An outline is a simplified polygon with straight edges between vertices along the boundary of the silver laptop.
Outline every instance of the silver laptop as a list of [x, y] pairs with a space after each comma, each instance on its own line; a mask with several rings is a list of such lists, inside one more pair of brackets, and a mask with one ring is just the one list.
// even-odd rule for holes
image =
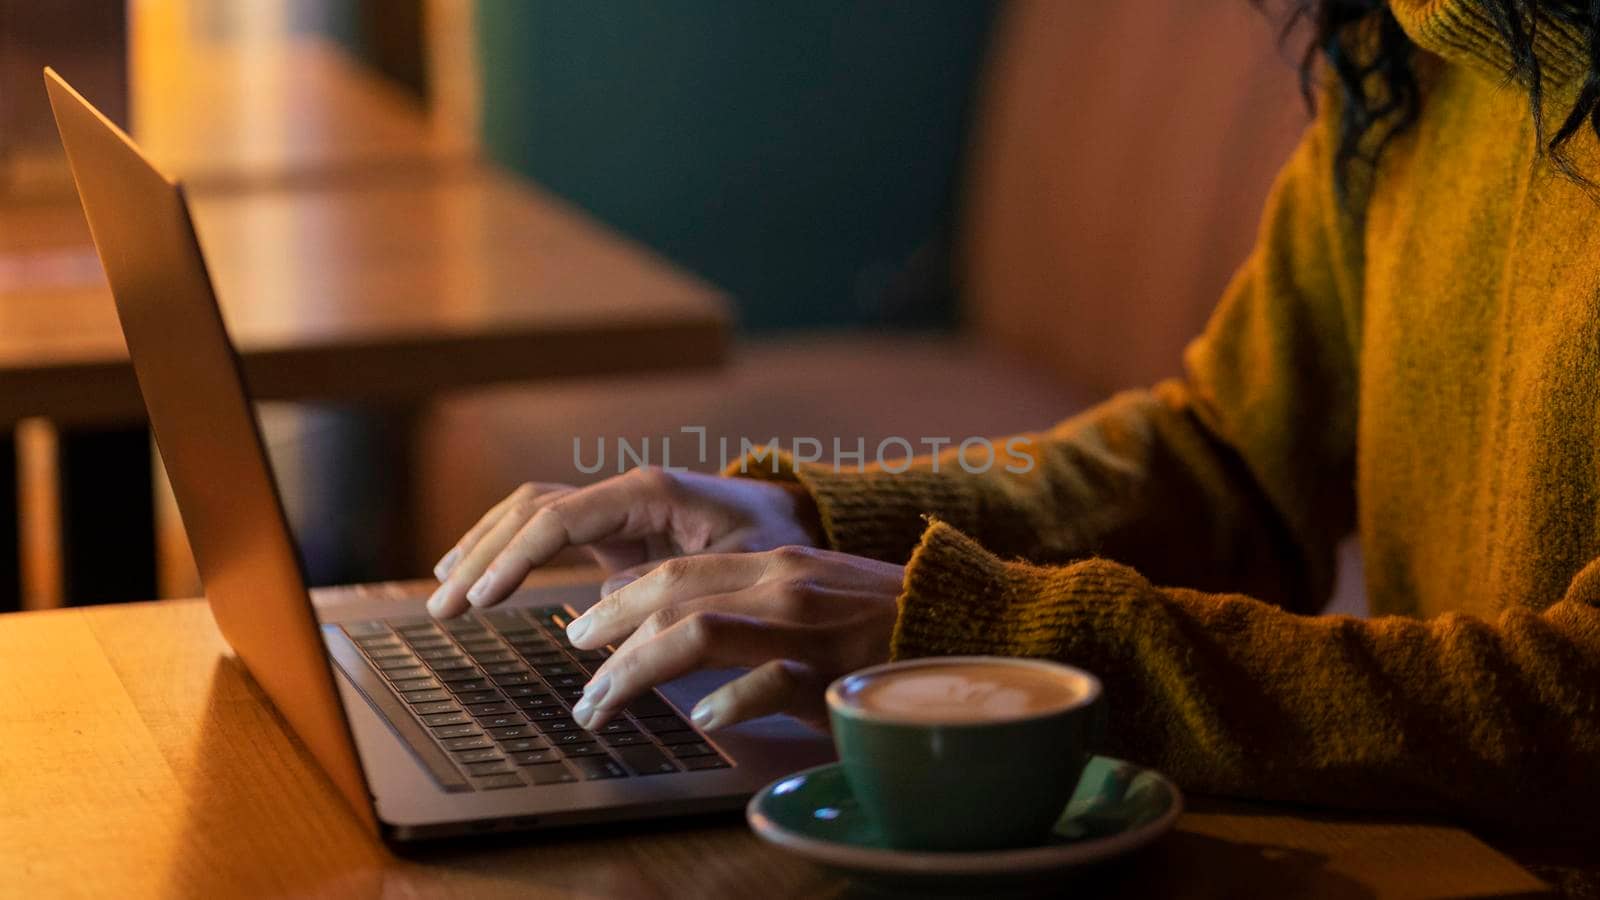
[[732, 673], [703, 673], [647, 694], [595, 734], [576, 727], [569, 709], [606, 651], [576, 651], [563, 636], [567, 620], [598, 597], [598, 585], [521, 592], [491, 612], [436, 623], [424, 613], [424, 598], [339, 605], [320, 619], [311, 602], [233, 346], [227, 335], [181, 187], [154, 168], [129, 138], [50, 69], [45, 78], [56, 120], [100, 259], [106, 272], [147, 411], [219, 631], [360, 818], [387, 840], [398, 841], [702, 813], [739, 807], [758, 787], [783, 774], [832, 758], [829, 741], [790, 719], [774, 717], [711, 734], [697, 732], [682, 713]]

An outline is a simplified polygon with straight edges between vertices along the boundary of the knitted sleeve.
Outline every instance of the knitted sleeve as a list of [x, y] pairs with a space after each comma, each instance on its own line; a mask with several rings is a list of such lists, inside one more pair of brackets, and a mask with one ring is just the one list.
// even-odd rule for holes
[[1103, 678], [1112, 714], [1108, 752], [1160, 768], [1191, 790], [1285, 802], [1443, 813], [1499, 827], [1590, 824], [1600, 795], [1600, 701], [1592, 687], [1600, 681], [1600, 560], [1580, 571], [1561, 600], [1540, 613], [1514, 608], [1492, 622], [1453, 613], [1425, 621], [1399, 617], [1370, 620], [1296, 615], [1245, 597], [1159, 588], [1127, 566], [1095, 558], [1058, 568], [1003, 561], [945, 523], [933, 522], [910, 562], [892, 649], [895, 659], [948, 653], [1044, 656], [1084, 667]]
[[1334, 194], [1328, 123], [1337, 116], [1326, 112], [1311, 128], [1278, 179], [1262, 219], [1257, 246], [1233, 280], [1202, 336], [1186, 351], [1186, 378], [1120, 395], [1049, 430], [897, 464], [862, 467], [797, 463], [790, 457], [745, 458], [734, 467], [741, 474], [801, 481], [816, 501], [829, 542], [838, 550], [898, 562], [908, 559], [923, 533], [925, 515], [939, 516], [1002, 556], [1055, 564], [1098, 554], [1133, 566], [1158, 583], [1243, 592], [1317, 609], [1330, 592], [1335, 544], [1353, 527], [1356, 381], [1354, 370], [1359, 241]]

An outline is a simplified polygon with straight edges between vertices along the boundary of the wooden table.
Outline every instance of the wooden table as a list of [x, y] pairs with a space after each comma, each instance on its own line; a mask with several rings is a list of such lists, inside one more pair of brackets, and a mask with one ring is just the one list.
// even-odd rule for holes
[[[765, 845], [733, 818], [618, 828], [577, 836], [529, 836], [394, 856], [363, 831], [221, 642], [201, 601], [166, 602], [0, 615], [0, 783], [1, 892], [54, 897], [296, 896], [585, 897], [825, 897], [853, 895], [855, 888], [836, 875]], [[1079, 897], [1365, 897], [1511, 896], [1541, 893], [1541, 882], [1465, 831], [1446, 825], [1331, 816], [1194, 800], [1175, 833], [1134, 858], [1061, 886]], [[387, 585], [361, 592], [404, 595], [424, 585]], [[356, 591], [319, 592], [318, 603], [340, 603]], [[553, 581], [588, 575], [540, 575]]]
[[[196, 194], [190, 202], [228, 325], [240, 347], [247, 379], [257, 399], [359, 403], [387, 410], [401, 439], [419, 403], [444, 391], [489, 383], [706, 366], [721, 362], [727, 333], [726, 303], [719, 291], [529, 184], [489, 168], [480, 167], [423, 178], [403, 177]], [[106, 440], [121, 443], [111, 462], [74, 467], [77, 479], [62, 485], [64, 547], [70, 596], [112, 598], [119, 590], [154, 595], [154, 569], [137, 524], [150, 519], [147, 438], [126, 426], [144, 416], [110, 296], [74, 200], [0, 206], [0, 431], [31, 415], [87, 430], [99, 460]], [[105, 558], [107, 546], [128, 551], [117, 559]], [[405, 509], [394, 509], [385, 521], [403, 522]]]
[[[245, 192], [202, 193], [190, 198], [196, 226], [229, 328], [241, 352], [248, 381], [257, 400], [411, 400], [443, 390], [503, 381], [655, 370], [715, 363], [723, 351], [728, 314], [721, 292], [526, 182], [482, 167], [452, 176]], [[32, 415], [75, 424], [110, 423], [144, 416], [108, 289], [74, 202], [0, 207], [0, 428]]]
[[[155, 162], [200, 190], [339, 181], [473, 164], [472, 136], [458, 132], [451, 122], [426, 116], [419, 102], [324, 39], [305, 34], [269, 39], [198, 40], [191, 33], [163, 40], [161, 25], [136, 19], [131, 63], [130, 104], [131, 132]], [[227, 10], [211, 14], [226, 19]]]

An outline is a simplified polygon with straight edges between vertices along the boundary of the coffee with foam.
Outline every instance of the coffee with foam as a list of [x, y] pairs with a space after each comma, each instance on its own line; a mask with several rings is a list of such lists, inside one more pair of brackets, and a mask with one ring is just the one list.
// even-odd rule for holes
[[1081, 702], [1089, 692], [1088, 686], [1072, 675], [1040, 666], [999, 662], [954, 662], [917, 665], [850, 679], [840, 697], [848, 704], [875, 718], [918, 723], [976, 724], [986, 722], [1020, 719], [1069, 708]]

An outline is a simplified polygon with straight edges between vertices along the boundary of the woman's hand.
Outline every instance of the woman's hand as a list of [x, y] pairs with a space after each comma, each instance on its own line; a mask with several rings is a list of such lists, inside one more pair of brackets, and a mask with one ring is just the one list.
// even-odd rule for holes
[[581, 727], [597, 729], [645, 690], [700, 669], [752, 665], [750, 671], [704, 698], [691, 713], [696, 726], [715, 728], [782, 711], [822, 728], [828, 727], [823, 691], [834, 677], [887, 660], [903, 576], [902, 566], [830, 551], [786, 545], [766, 552], [688, 556], [668, 560], [607, 596], [568, 626], [568, 637], [580, 650], [620, 643], [615, 653], [596, 671], [572, 714]]
[[683, 553], [730, 553], [760, 551], [787, 545], [815, 546], [823, 542], [816, 511], [806, 491], [795, 485], [640, 468], [581, 489], [558, 484], [524, 484], [488, 512], [440, 561], [434, 571], [442, 583], [427, 603], [431, 614], [440, 617], [458, 616], [470, 606], [491, 607], [513, 592], [532, 569], [544, 564], [566, 547], [585, 546], [608, 571], [617, 572]]

